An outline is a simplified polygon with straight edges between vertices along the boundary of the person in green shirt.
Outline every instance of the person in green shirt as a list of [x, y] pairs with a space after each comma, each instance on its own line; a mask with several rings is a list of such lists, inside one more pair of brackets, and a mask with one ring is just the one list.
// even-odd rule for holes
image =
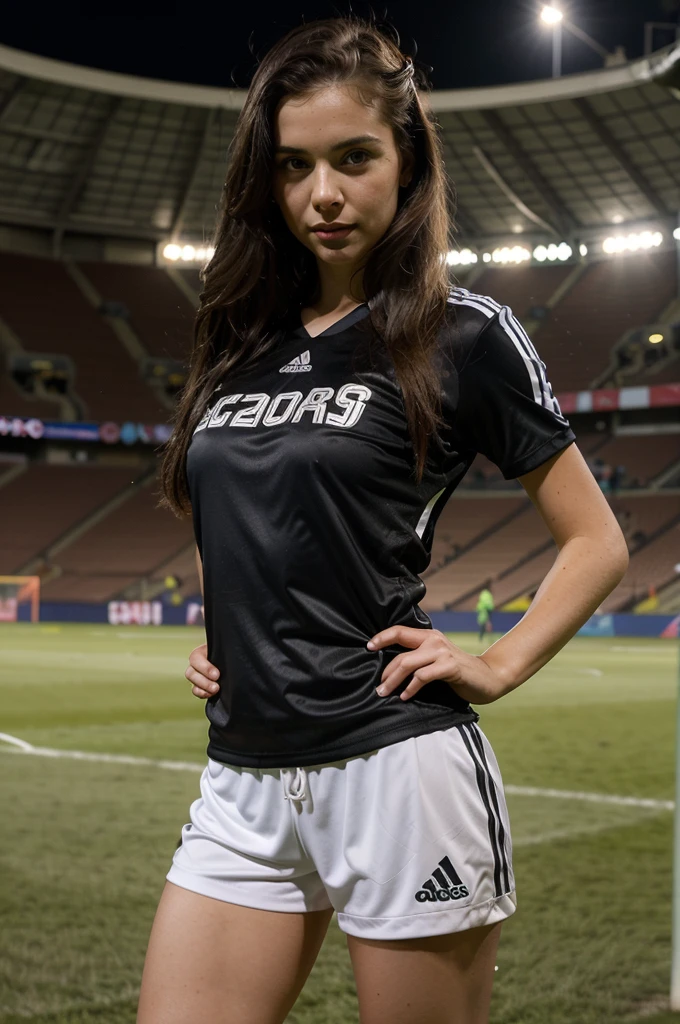
[[495, 609], [494, 600], [491, 591], [491, 580], [487, 580], [479, 596], [476, 607], [477, 617], [477, 621], [479, 628], [479, 640], [483, 639], [485, 632], [491, 632], [493, 628], [491, 620], [490, 613]]

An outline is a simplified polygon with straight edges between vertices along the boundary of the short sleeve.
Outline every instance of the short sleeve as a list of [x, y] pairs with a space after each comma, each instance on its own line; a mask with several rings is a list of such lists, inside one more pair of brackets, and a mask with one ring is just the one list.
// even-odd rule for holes
[[546, 367], [522, 326], [508, 306], [501, 306], [482, 328], [459, 372], [458, 403], [455, 418], [455, 431], [461, 448], [483, 454], [499, 467], [505, 479], [514, 479], [536, 468], [577, 439], [568, 421], [563, 415], [547, 376]]

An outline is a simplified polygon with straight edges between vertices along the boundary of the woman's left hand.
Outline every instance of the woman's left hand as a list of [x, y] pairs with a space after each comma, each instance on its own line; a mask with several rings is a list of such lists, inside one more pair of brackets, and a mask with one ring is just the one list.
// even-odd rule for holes
[[397, 644], [411, 649], [394, 657], [384, 670], [377, 693], [381, 696], [388, 696], [413, 672], [413, 677], [399, 697], [406, 701], [430, 682], [437, 680], [445, 680], [462, 699], [475, 704], [489, 704], [503, 696], [505, 691], [502, 682], [482, 657], [469, 654], [448, 640], [440, 630], [428, 628], [421, 629], [399, 625], [395, 625], [379, 632], [369, 642], [369, 649], [377, 650], [390, 645]]

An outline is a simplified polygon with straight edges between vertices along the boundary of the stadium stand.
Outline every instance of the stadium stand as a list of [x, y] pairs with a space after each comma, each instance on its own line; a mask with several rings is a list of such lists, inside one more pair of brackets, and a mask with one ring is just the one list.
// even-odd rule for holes
[[191, 330], [195, 309], [162, 268], [158, 268], [99, 262], [80, 264], [82, 270], [104, 298], [121, 302], [128, 308], [130, 315], [130, 324], [149, 353], [156, 356], [169, 357], [185, 362], [189, 355]]
[[485, 267], [471, 284], [471, 290], [490, 296], [497, 302], [511, 307], [515, 316], [524, 321], [530, 318], [532, 309], [536, 307], [545, 307], [551, 298], [573, 272], [575, 267], [571, 264], [561, 264], [544, 266], [521, 265], [510, 269], [506, 267]]
[[503, 520], [514, 515], [523, 508], [526, 499], [521, 492], [515, 497], [502, 497], [492, 500], [471, 497], [465, 499], [464, 506], [454, 493], [441, 511], [436, 525], [430, 565], [423, 576], [424, 579], [465, 549], [476, 542], [478, 538]]
[[[526, 497], [516, 499], [511, 508], [505, 505], [506, 499], [486, 499], [488, 510], [480, 511], [475, 536], [455, 558], [433, 574], [427, 573], [427, 597], [421, 605], [426, 611], [444, 607], [459, 607], [466, 597], [476, 591], [486, 578], [493, 578], [512, 565], [521, 557], [551, 539], [546, 527], [532, 513], [533, 507]], [[452, 503], [452, 512], [462, 520], [467, 520], [470, 515], [466, 507], [468, 499], [462, 498], [456, 499], [455, 494]]]
[[203, 289], [203, 283], [199, 275], [199, 271], [190, 269], [178, 270], [178, 271], [185, 279], [190, 289], [194, 292], [198, 297]]
[[[631, 555], [631, 562], [627, 575], [608, 599], [603, 608], [604, 612], [624, 610], [631, 601], [646, 596], [650, 581], [662, 587], [674, 575], [668, 557], [674, 535], [677, 546], [677, 535], [669, 531], [677, 517], [679, 504], [677, 496], [660, 496], [613, 498], [610, 503], [626, 535]], [[487, 575], [494, 580], [493, 592], [497, 607], [525, 594], [533, 595], [555, 560], [558, 551], [547, 530], [536, 533], [531, 545], [524, 543], [516, 547], [514, 563], [502, 570], [500, 560], [489, 565]], [[657, 562], [644, 555], [649, 538], [660, 530], [664, 533], [649, 546], [651, 551], [660, 553], [662, 557]], [[456, 610], [471, 610], [475, 607], [477, 594], [455, 603]], [[428, 597], [432, 597], [434, 607], [438, 604], [432, 588], [439, 587], [435, 577], [427, 579]], [[479, 586], [485, 577], [483, 573], [472, 573], [471, 589]], [[451, 572], [457, 576], [455, 560], [451, 565]], [[646, 566], [647, 575], [640, 571], [640, 566]], [[538, 552], [532, 558], [532, 548]]]
[[55, 601], [105, 601], [113, 599], [136, 580], [153, 572], [173, 555], [186, 548], [192, 538], [190, 522], [179, 520], [171, 514], [160, 514], [157, 505], [157, 478], [155, 474], [103, 519], [94, 523], [55, 557], [62, 572], [43, 586], [43, 599]]
[[74, 391], [81, 405], [81, 419], [102, 421], [127, 419], [150, 423], [166, 421], [167, 412], [139, 376], [138, 368], [110, 328], [89, 304], [69, 275], [64, 264], [59, 261], [0, 252], [0, 273], [3, 281], [0, 314], [27, 350], [69, 355], [76, 364]]
[[130, 469], [99, 465], [71, 466], [33, 462], [25, 465], [25, 470], [0, 489], [3, 528], [0, 534], [0, 564], [6, 573], [26, 574], [27, 568], [34, 559], [85, 518], [124, 490], [130, 482]]
[[635, 603], [647, 597], [651, 585], [659, 591], [673, 582], [677, 577], [675, 566], [680, 548], [680, 515], [677, 498], [670, 499], [667, 514], [673, 516], [665, 524], [657, 528], [658, 533], [631, 553], [629, 567], [626, 575], [614, 592], [604, 601], [601, 609], [603, 613], [632, 610]]
[[7, 372], [4, 369], [0, 376], [0, 416], [37, 417], [43, 419], [61, 419], [61, 407], [58, 400], [50, 401], [22, 393], [17, 386], [13, 384]]
[[[175, 553], [165, 562], [149, 574], [148, 583], [153, 587], [159, 589], [165, 577], [169, 574], [178, 578], [180, 582], [178, 590], [183, 598], [197, 597], [199, 593], [199, 585], [196, 571], [195, 552], [195, 543], [192, 535], [186, 546], [180, 551]], [[137, 593], [124, 596], [134, 598]]]
[[627, 487], [645, 486], [680, 459], [680, 440], [677, 434], [659, 434], [654, 435], [620, 436], [612, 438], [597, 450], [597, 457], [612, 465], [622, 464], [625, 468], [622, 486]]
[[638, 253], [636, 260], [616, 262], [602, 260], [592, 263], [547, 319], [534, 332], [534, 341], [549, 370], [553, 391], [571, 391], [589, 387], [593, 381], [608, 365], [612, 347], [628, 328], [655, 322], [664, 308], [678, 293], [677, 258], [673, 251]]

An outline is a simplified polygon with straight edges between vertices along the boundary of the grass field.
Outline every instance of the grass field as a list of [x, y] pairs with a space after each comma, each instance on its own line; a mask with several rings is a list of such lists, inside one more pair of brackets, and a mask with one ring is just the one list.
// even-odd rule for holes
[[[2, 841], [0, 848], [0, 1021], [4, 1024], [132, 1024], [150, 926], [173, 852], [205, 762], [206, 726], [203, 702], [193, 697], [184, 675], [188, 654], [204, 637], [198, 629], [22, 624], [0, 626], [0, 731], [37, 747], [191, 762], [197, 767], [174, 770], [159, 765], [37, 756], [0, 742]], [[576, 638], [541, 672], [498, 703], [477, 709], [503, 772], [512, 826], [519, 910], [503, 927], [491, 1014], [492, 1024], [608, 1024], [680, 1021], [667, 1010], [671, 939], [672, 815], [678, 646], [675, 641]], [[290, 1024], [357, 1024], [357, 1002], [345, 940], [334, 919], [314, 970], [289, 1019]], [[453, 635], [450, 639], [472, 653], [482, 653], [476, 635]], [[583, 799], [583, 794], [635, 797], [638, 803]], [[570, 797], [522, 791], [527, 789], [568, 791]]]

